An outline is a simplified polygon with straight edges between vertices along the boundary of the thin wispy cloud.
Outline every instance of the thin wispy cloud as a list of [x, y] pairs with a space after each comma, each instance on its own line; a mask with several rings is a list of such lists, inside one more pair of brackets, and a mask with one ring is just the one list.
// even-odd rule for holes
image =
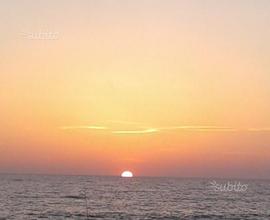
[[148, 128], [150, 129], [138, 130], [122, 130], [112, 131], [112, 133], [117, 134], [140, 134], [155, 133], [159, 131], [159, 130], [155, 128]]
[[242, 129], [237, 128], [222, 126], [213, 126], [195, 125], [187, 126], [189, 125], [177, 126], [152, 127], [149, 127], [136, 125], [140, 123], [131, 122], [117, 121], [117, 122], [131, 125], [129, 129], [125, 128], [126, 129], [121, 129], [117, 128], [117, 129], [113, 126], [108, 126], [90, 125], [70, 126], [66, 126], [58, 127], [62, 130], [106, 130], [111, 133], [116, 134], [139, 134], [156, 133], [160, 133], [168, 131], [177, 131], [177, 130], [185, 132], [246, 132], [244, 131], [253, 132], [270, 132], [270, 127], [254, 128], [240, 128]]
[[172, 126], [159, 128], [159, 130], [176, 130], [193, 131], [212, 131], [217, 131], [225, 132], [227, 131], [232, 132], [237, 131], [237, 129], [230, 127], [214, 126], [204, 126], [199, 125], [195, 126]]

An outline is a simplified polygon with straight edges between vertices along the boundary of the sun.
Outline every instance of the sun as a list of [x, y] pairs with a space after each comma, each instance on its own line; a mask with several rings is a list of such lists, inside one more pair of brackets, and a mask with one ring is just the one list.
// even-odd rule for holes
[[122, 171], [121, 177], [133, 177], [133, 173], [129, 171], [124, 171], [123, 173]]

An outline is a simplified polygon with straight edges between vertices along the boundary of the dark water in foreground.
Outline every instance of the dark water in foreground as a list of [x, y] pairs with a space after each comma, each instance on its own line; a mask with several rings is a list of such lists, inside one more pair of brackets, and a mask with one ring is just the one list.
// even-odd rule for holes
[[[28, 175], [0, 175], [0, 219], [14, 219], [18, 220], [25, 219], [129, 219], [219, 219], [270, 219], [270, 181], [262, 180], [246, 180], [194, 179], [172, 178], [134, 178], [128, 179], [116, 177], [72, 176], [50, 176]], [[239, 184], [243, 187], [239, 189]]]

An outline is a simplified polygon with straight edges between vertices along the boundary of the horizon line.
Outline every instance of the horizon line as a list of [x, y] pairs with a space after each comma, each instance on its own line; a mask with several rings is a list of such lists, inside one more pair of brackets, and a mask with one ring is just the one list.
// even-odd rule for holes
[[[230, 176], [232, 177], [220, 176], [185, 176], [167, 175], [169, 176], [163, 175], [136, 175], [136, 174], [131, 178], [170, 178], [189, 179], [221, 179], [226, 180], [230, 179], [235, 180], [265, 180], [270, 181], [270, 177], [236, 177]], [[120, 174], [119, 175], [101, 174], [76, 174], [52, 173], [32, 172], [0, 172], [0, 175], [23, 175], [42, 176], [72, 176], [99, 177], [117, 177], [122, 178]]]

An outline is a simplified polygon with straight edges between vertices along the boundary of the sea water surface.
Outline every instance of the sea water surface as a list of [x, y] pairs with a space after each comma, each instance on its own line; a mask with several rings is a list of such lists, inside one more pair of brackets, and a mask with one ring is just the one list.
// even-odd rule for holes
[[[88, 176], [61, 176], [39, 175], [20, 175], [0, 174], [0, 219], [14, 219], [18, 220], [27, 219], [51, 219], [55, 220], [68, 219], [164, 219], [250, 219], [270, 219], [270, 180], [242, 180], [175, 178], [161, 178], [139, 177], [131, 178]], [[229, 183], [246, 185], [245, 190], [238, 190], [224, 187]], [[213, 187], [213, 182], [223, 187]]]

